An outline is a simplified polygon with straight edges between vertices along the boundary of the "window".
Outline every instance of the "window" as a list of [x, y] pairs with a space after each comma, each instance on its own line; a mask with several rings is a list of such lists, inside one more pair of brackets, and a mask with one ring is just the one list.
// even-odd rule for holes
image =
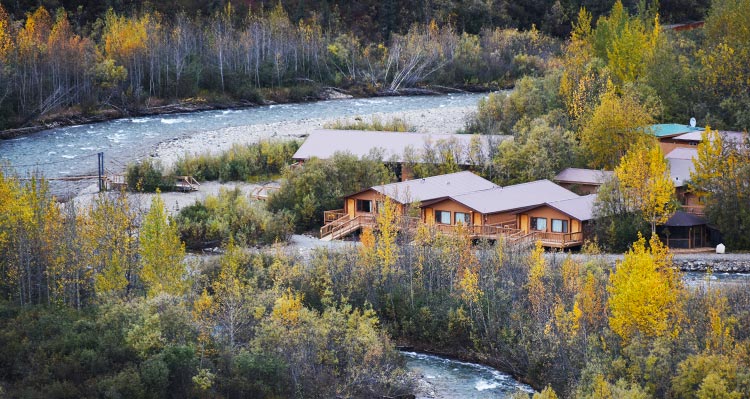
[[437, 223], [444, 224], [451, 224], [451, 212], [449, 211], [442, 211], [436, 210], [435, 213], [435, 220]]
[[368, 200], [361, 200], [357, 199], [356, 202], [356, 210], [359, 212], [366, 212], [368, 213], [372, 212], [372, 201]]
[[376, 210], [378, 214], [382, 214], [384, 212], [385, 208], [384, 201], [376, 201]]
[[552, 232], [561, 233], [568, 233], [568, 222], [569, 221], [565, 220], [552, 219], [551, 224]]
[[469, 213], [455, 212], [454, 213], [454, 218], [455, 224], [470, 224], [471, 221]]
[[531, 230], [542, 231], [546, 231], [547, 227], [547, 219], [545, 218], [540, 218], [532, 217], [531, 220], [531, 227], [530, 225]]

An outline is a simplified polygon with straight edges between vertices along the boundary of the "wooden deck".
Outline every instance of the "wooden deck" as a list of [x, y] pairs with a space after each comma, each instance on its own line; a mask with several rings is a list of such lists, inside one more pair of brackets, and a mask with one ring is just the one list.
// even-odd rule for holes
[[[492, 240], [504, 239], [507, 243], [514, 244], [532, 245], [539, 239], [544, 247], [564, 249], [581, 246], [583, 242], [583, 233], [568, 233], [526, 232], [516, 228], [499, 225], [485, 225], [481, 226], [469, 225], [462, 226], [437, 224], [430, 227], [444, 233], [458, 233], [460, 228], [472, 239], [477, 240], [481, 239]], [[342, 210], [324, 211], [324, 225], [320, 230], [320, 236], [322, 241], [329, 241], [343, 238], [364, 228], [376, 228], [377, 224], [375, 215], [365, 215], [361, 214], [351, 217]], [[421, 221], [417, 218], [404, 218], [398, 223], [404, 228], [415, 229]]]

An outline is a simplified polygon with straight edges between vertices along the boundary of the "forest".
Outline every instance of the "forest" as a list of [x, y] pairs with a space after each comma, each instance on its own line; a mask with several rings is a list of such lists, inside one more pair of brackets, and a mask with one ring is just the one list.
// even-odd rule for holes
[[[202, 105], [246, 106], [270, 101], [283, 102], [317, 99], [322, 88], [332, 86], [359, 95], [391, 93], [421, 85], [445, 86], [481, 90], [512, 86], [520, 76], [541, 74], [556, 63], [561, 49], [582, 6], [595, 18], [608, 14], [613, 1], [554, 1], [523, 2], [487, 1], [428, 1], [409, 7], [400, 2], [327, 2], [178, 2], [176, 7], [171, 3], [47, 1], [40, 2], [0, 1], [0, 129], [22, 127], [79, 117], [113, 117], [139, 113], [175, 103]], [[660, 15], [661, 21], [703, 20], [708, 12], [708, 1], [682, 0], [624, 5], [627, 11], [641, 15]], [[690, 44], [678, 44], [679, 53], [691, 52]]]
[[[55, 112], [98, 112], [107, 107], [124, 111], [162, 104], [165, 99], [204, 101], [220, 97], [257, 102], [275, 95], [300, 100], [321, 85], [372, 93], [430, 84], [514, 86], [513, 92], [489, 94], [463, 129], [469, 133], [513, 136], [499, 144], [475, 172], [503, 185], [545, 178], [570, 165], [613, 170], [616, 178], [598, 193], [596, 241], [587, 243], [576, 257], [503, 242], [472, 242], [467, 234], [445, 235], [423, 224], [414, 229], [400, 229], [395, 207], [386, 200], [375, 229], [362, 232], [359, 246], [340, 250], [317, 249], [304, 257], [282, 245], [292, 232], [315, 229], [324, 210], [339, 208], [341, 196], [396, 178], [381, 159], [339, 154], [330, 160], [310, 160], [303, 169], [287, 167], [298, 142], [263, 142], [217, 155], [186, 155], [169, 171], [150, 161], [132, 165], [127, 173], [139, 189], [158, 192], [151, 197], [114, 192], [97, 195], [92, 203], [58, 202], [41, 175], [24, 181], [0, 167], [0, 396], [37, 398], [120, 397], [238, 398], [243, 397], [409, 397], [418, 387], [395, 348], [397, 343], [491, 365], [536, 388], [535, 398], [742, 398], [750, 395], [750, 291], [742, 284], [688, 286], [673, 265], [671, 253], [652, 231], [676, 207], [664, 157], [646, 127], [660, 121], [684, 123], [692, 115], [707, 127], [690, 184], [704, 199], [708, 219], [723, 230], [733, 248], [750, 248], [745, 227], [750, 225], [750, 146], [724, 141], [716, 129], [746, 130], [750, 123], [750, 1], [714, 0], [710, 5], [691, 2], [581, 4], [577, 3], [432, 2], [384, 17], [394, 2], [251, 2], [241, 4], [190, 2], [168, 9], [117, 2], [89, 6], [75, 2], [4, 3], [0, 13], [0, 75], [0, 121], [14, 127]], [[202, 180], [255, 180], [282, 177], [285, 183], [264, 205], [251, 201], [237, 191], [224, 191], [170, 216], [158, 190], [168, 173], [189, 173]], [[414, 169], [420, 177], [457, 170], [449, 152], [434, 147], [434, 162]], [[705, 18], [703, 29], [681, 33], [662, 28], [664, 22]], [[558, 29], [540, 19], [557, 8], [566, 18]], [[350, 33], [344, 28], [364, 12], [374, 18]], [[221, 246], [220, 254], [200, 255], [188, 251], [207, 244]], [[407, 120], [381, 124], [396, 130], [410, 130]], [[625, 253], [614, 265], [603, 251]]]

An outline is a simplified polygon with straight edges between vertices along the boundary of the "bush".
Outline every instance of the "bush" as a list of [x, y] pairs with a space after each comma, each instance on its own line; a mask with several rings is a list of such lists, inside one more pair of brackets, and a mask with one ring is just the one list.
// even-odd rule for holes
[[233, 145], [230, 150], [219, 155], [202, 154], [188, 155], [179, 159], [173, 167], [174, 175], [189, 175], [200, 181], [214, 180], [229, 181], [257, 181], [270, 179], [278, 176], [290, 161], [293, 155], [299, 147], [299, 142], [290, 140], [288, 141], [267, 141], [246, 145]]
[[416, 126], [409, 123], [406, 119], [398, 117], [394, 117], [384, 123], [378, 116], [373, 116], [370, 122], [364, 121], [361, 117], [356, 117], [354, 121], [338, 120], [324, 124], [325, 129], [348, 130], [384, 131], [401, 132], [416, 132]]
[[197, 249], [220, 245], [229, 241], [230, 237], [240, 245], [271, 244], [280, 241], [286, 241], [293, 230], [292, 217], [288, 212], [272, 213], [266, 210], [262, 203], [249, 201], [239, 189], [220, 191], [218, 197], [212, 196], [207, 197], [204, 202], [198, 202], [181, 210], [176, 219], [180, 236], [188, 248]]
[[381, 160], [374, 157], [361, 159], [349, 154], [335, 154], [330, 160], [322, 160], [314, 158], [306, 162], [302, 168], [288, 169], [284, 175], [284, 181], [279, 190], [271, 195], [268, 201], [269, 210], [274, 212], [289, 211], [293, 216], [294, 224], [298, 231], [305, 231], [320, 226], [324, 211], [342, 208], [342, 198], [347, 195], [375, 185], [393, 182], [395, 178], [394, 174], [386, 168]]
[[154, 192], [158, 189], [162, 191], [172, 191], [173, 185], [170, 181], [171, 179], [163, 176], [163, 169], [160, 163], [148, 160], [128, 165], [125, 178], [128, 187], [130, 191], [150, 192]]

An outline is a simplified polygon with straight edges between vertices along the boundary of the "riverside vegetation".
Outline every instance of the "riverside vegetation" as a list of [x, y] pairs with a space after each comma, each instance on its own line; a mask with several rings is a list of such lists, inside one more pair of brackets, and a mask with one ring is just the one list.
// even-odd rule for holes
[[627, 398], [738, 398], [750, 395], [750, 297], [745, 287], [685, 289], [666, 249], [656, 238], [638, 240], [615, 267], [597, 256], [596, 246], [587, 246], [588, 260], [577, 261], [562, 254], [551, 259], [544, 257], [542, 248], [520, 248], [503, 244], [472, 243], [467, 234], [444, 235], [423, 225], [411, 234], [398, 234], [395, 206], [387, 200], [376, 230], [363, 232], [361, 246], [335, 251], [319, 249], [304, 259], [275, 250], [250, 255], [229, 238], [220, 257], [186, 259], [175, 223], [166, 216], [163, 202], [156, 196], [147, 212], [123, 194], [103, 194], [87, 209], [78, 209], [73, 201], [58, 205], [46, 191], [44, 180], [23, 183], [3, 175], [0, 180], [0, 290], [2, 294], [0, 334], [0, 388], [10, 397], [353, 397], [396, 396], [413, 392], [414, 386], [393, 346], [393, 341], [482, 361], [507, 371], [542, 390], [536, 397]]
[[[0, 392], [11, 397], [393, 397], [415, 391], [392, 342], [440, 351], [495, 365], [541, 390], [537, 398], [741, 398], [750, 396], [750, 292], [746, 286], [687, 289], [674, 269], [669, 251], [654, 237], [646, 241], [656, 223], [674, 210], [671, 194], [666, 194], [663, 156], [645, 127], [656, 121], [686, 120], [692, 115], [718, 128], [746, 129], [750, 5], [747, 0], [714, 0], [702, 32], [672, 33], [661, 29], [653, 9], [640, 6], [638, 13], [617, 1], [611, 10], [580, 11], [559, 57], [541, 57], [544, 66], [521, 78], [510, 95], [494, 94], [481, 104], [466, 132], [501, 133], [513, 136], [485, 155], [477, 171], [502, 184], [544, 178], [569, 165], [614, 169], [616, 178], [601, 193], [597, 210], [598, 243], [607, 248], [627, 248], [624, 259], [613, 267], [599, 258], [597, 244], [586, 244], [584, 262], [561, 256], [543, 257], [542, 250], [471, 242], [466, 234], [445, 236], [422, 225], [415, 232], [399, 234], [394, 206], [387, 202], [375, 230], [362, 232], [361, 246], [339, 251], [317, 250], [307, 259], [272, 250], [250, 255], [240, 247], [315, 227], [323, 210], [340, 207], [340, 196], [394, 179], [394, 172], [375, 154], [363, 160], [341, 153], [334, 160], [311, 160], [304, 168], [281, 168], [285, 182], [263, 213], [236, 193], [222, 193], [172, 220], [157, 195], [147, 212], [145, 206], [119, 193], [101, 195], [85, 210], [71, 202], [59, 205], [48, 192], [43, 178], [23, 182], [5, 172], [0, 176]], [[692, 187], [704, 197], [710, 221], [718, 225], [736, 248], [747, 247], [748, 148], [724, 141], [711, 129], [699, 147]], [[45, 43], [42, 10], [28, 15], [33, 23], [0, 30], [13, 58], [30, 64], [3, 64], [2, 74], [17, 74], [6, 88], [13, 117], [32, 114], [48, 89], [37, 88], [21, 103], [18, 88], [43, 76], [45, 62], [62, 57], [17, 58], [15, 41], [6, 38], [30, 36], [22, 43]], [[89, 94], [119, 106], [166, 87], [146, 66], [149, 52], [109, 62], [106, 48], [90, 44], [96, 61], [118, 72], [116, 85], [92, 87]], [[486, 30], [479, 37], [431, 24], [392, 37], [386, 61], [393, 55], [396, 43], [421, 32], [435, 42], [448, 38], [479, 41], [482, 57], [491, 57], [474, 65], [507, 68], [502, 51], [488, 55], [487, 37], [535, 38], [544, 43], [550, 39], [537, 32]], [[226, 45], [202, 53], [213, 58], [211, 77], [214, 91], [249, 64], [230, 63]], [[221, 240], [224, 254], [206, 259], [186, 258], [180, 235]], [[278, 52], [263, 65], [275, 87], [293, 79], [291, 63]], [[340, 77], [367, 71], [367, 58], [346, 58], [327, 42]], [[424, 174], [444, 173], [458, 168], [450, 152], [434, 149], [434, 162], [422, 163]], [[142, 20], [111, 12], [103, 38], [116, 26], [128, 26]], [[213, 27], [226, 8], [205, 20], [186, 18], [188, 26]], [[465, 63], [446, 63], [429, 75], [434, 77]], [[394, 83], [392, 69], [379, 77], [382, 89]], [[267, 220], [281, 220], [288, 229], [262, 229]], [[308, 21], [278, 32], [298, 32]], [[284, 15], [280, 9], [257, 18]]]

